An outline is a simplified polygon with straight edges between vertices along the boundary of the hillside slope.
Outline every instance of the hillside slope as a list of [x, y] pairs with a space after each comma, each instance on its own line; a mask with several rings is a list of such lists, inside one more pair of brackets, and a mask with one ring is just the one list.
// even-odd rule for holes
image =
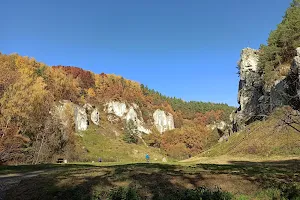
[[[29, 57], [23, 57], [17, 54], [5, 55], [0, 53], [0, 163], [30, 163], [53, 162], [58, 157], [63, 157], [74, 162], [81, 158], [82, 150], [79, 146], [77, 135], [82, 135], [81, 131], [85, 131], [91, 123], [97, 125], [96, 131], [101, 130], [101, 120], [112, 123], [103, 131], [108, 133], [117, 127], [119, 131], [119, 137], [114, 141], [123, 140], [129, 143], [138, 143], [140, 139], [150, 133], [158, 132], [168, 134], [166, 131], [174, 129], [173, 135], [162, 143], [170, 151], [183, 149], [183, 156], [187, 157], [192, 153], [198, 153], [203, 150], [208, 136], [204, 127], [208, 124], [218, 121], [229, 121], [229, 115], [234, 108], [222, 103], [186, 102], [180, 99], [167, 97], [137, 82], [125, 79], [120, 76], [109, 74], [95, 74], [77, 67], [65, 66], [50, 67]], [[196, 130], [204, 130], [193, 138], [186, 137], [191, 133], [195, 134]], [[160, 147], [161, 141], [152, 143], [155, 147]], [[200, 144], [195, 149], [191, 144]], [[122, 146], [123, 142], [117, 145]]]
[[[291, 112], [291, 108], [284, 107], [277, 110], [264, 121], [257, 121], [246, 127], [246, 129], [236, 133], [229, 137], [228, 141], [224, 141], [217, 144], [207, 151], [201, 154], [201, 156], [208, 157], [212, 157], [216, 156], [227, 155], [235, 157], [262, 157], [285, 156], [300, 156], [300, 132], [295, 129], [300, 130], [300, 125], [295, 123], [292, 128], [282, 120], [287, 119]], [[298, 121], [300, 120], [299, 114], [293, 118], [293, 120]]]

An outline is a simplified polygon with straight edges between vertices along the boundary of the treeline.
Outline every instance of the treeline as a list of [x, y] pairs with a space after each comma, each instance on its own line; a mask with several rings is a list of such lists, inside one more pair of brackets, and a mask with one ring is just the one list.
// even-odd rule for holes
[[229, 120], [229, 117], [233, 110], [235, 110], [235, 107], [229, 106], [227, 104], [221, 103], [202, 102], [196, 101], [185, 101], [181, 99], [174, 97], [170, 97], [163, 95], [160, 93], [152, 89], [150, 89], [146, 86], [142, 84], [141, 88], [145, 96], [151, 95], [156, 97], [156, 102], [160, 103], [164, 101], [171, 105], [172, 109], [173, 107], [174, 112], [180, 112], [184, 119], [188, 119], [190, 120], [195, 119], [198, 113], [204, 114], [209, 112], [212, 111], [221, 111], [222, 115], [220, 116], [220, 120], [227, 121]]
[[259, 65], [261, 72], [263, 75], [266, 86], [270, 86], [271, 85], [282, 76], [286, 76], [293, 57], [295, 56], [295, 49], [300, 46], [300, 0], [293, 0], [292, 4], [287, 10], [285, 14], [281, 23], [277, 27], [277, 29], [271, 32], [268, 39], [267, 45], [261, 45], [259, 59]]

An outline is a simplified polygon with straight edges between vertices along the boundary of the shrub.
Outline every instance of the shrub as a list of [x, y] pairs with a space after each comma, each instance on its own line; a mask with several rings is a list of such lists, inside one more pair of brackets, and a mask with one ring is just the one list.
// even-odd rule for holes
[[152, 128], [152, 133], [144, 136], [143, 138], [147, 145], [152, 146], [150, 147], [160, 148], [161, 144], [162, 135], [157, 131], [158, 130], [154, 128], [153, 130]]
[[217, 189], [213, 190], [203, 187], [198, 187], [200, 188], [189, 190], [187, 190], [181, 193], [178, 199], [185, 200], [197, 200], [201, 199], [202, 200], [229, 200], [233, 199], [233, 195], [227, 192], [222, 191], [220, 188], [215, 188]]
[[161, 148], [170, 156], [175, 158], [184, 159], [202, 152], [206, 145], [208, 141], [208, 137], [209, 133], [205, 127], [198, 125], [191, 126], [193, 125], [189, 126], [185, 126], [179, 129], [172, 130], [167, 132], [162, 135]]
[[131, 119], [130, 121], [126, 123], [125, 129], [124, 131], [123, 140], [128, 143], [137, 143], [138, 141], [138, 134], [137, 127]]

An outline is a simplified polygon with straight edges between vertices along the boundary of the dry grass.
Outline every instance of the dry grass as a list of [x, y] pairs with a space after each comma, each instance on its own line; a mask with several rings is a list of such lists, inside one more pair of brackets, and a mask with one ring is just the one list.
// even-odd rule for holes
[[261, 163], [276, 162], [283, 161], [281, 162], [286, 162], [296, 160], [300, 160], [300, 156], [293, 156], [288, 157], [284, 156], [261, 157], [257, 156], [247, 156], [241, 157], [226, 155], [220, 155], [222, 156], [209, 157], [205, 157], [197, 156], [186, 160], [180, 161], [179, 162], [183, 164], [221, 164], [219, 165], [226, 164], [231, 164], [234, 162], [246, 162]]
[[299, 164], [299, 160], [294, 162], [290, 161], [280, 162], [281, 161], [267, 162], [250, 162], [249, 161], [231, 161], [231, 164], [224, 165], [210, 164], [160, 164], [156, 163], [144, 164], [124, 164], [107, 166], [103, 165], [64, 165], [60, 171], [52, 171], [47, 174], [42, 175], [21, 181], [19, 185], [10, 189], [7, 193], [7, 199], [76, 199], [95, 199], [97, 198], [106, 199], [110, 189], [129, 186], [135, 188], [143, 199], [172, 199], [172, 195], [181, 190], [196, 188], [200, 186], [204, 186], [211, 189], [217, 186], [233, 194], [238, 198], [242, 194], [250, 199], [254, 199], [259, 195], [263, 195], [265, 199], [272, 199], [273, 197], [269, 198], [265, 191], [273, 191], [282, 184], [290, 184], [299, 183], [299, 177], [300, 173]]
[[286, 77], [290, 71], [291, 65], [291, 63], [286, 63], [279, 65], [277, 69], [278, 71], [279, 76], [284, 77]]
[[[232, 157], [241, 157], [244, 159], [250, 158], [249, 159], [261, 158], [264, 159], [271, 159], [275, 156], [275, 159], [280, 159], [280, 157], [296, 157], [300, 156], [300, 133], [291, 128], [287, 127], [282, 127], [278, 126], [280, 119], [283, 114], [281, 110], [277, 110], [265, 121], [258, 121], [250, 125], [244, 130], [240, 132], [234, 134], [230, 137], [228, 142], [225, 141], [217, 144], [207, 151], [202, 153], [199, 157], [211, 157], [220, 156], [226, 155]], [[279, 158], [276, 158], [277, 155]]]

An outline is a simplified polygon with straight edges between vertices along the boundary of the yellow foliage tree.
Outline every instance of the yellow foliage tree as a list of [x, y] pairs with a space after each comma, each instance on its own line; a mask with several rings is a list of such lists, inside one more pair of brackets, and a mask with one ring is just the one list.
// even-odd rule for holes
[[0, 107], [1, 116], [0, 117], [2, 122], [6, 127], [12, 122], [16, 124], [20, 127], [26, 124], [30, 119], [35, 118], [41, 113], [42, 108], [45, 103], [45, 99], [49, 94], [46, 89], [46, 85], [41, 77], [36, 78], [38, 79], [33, 79], [23, 74], [19, 79], [19, 81], [9, 87], [5, 92], [3, 96], [0, 100], [1, 109]]
[[66, 75], [64, 71], [60, 69], [47, 68], [45, 74], [46, 72], [48, 88], [51, 92], [56, 100], [70, 100], [74, 102], [78, 101], [78, 98], [80, 98], [80, 93], [79, 95], [80, 89], [79, 84], [77, 80], [75, 79], [70, 75]]
[[95, 97], [96, 95], [96, 94], [93, 88], [89, 88], [87, 91], [87, 95], [91, 98]]

